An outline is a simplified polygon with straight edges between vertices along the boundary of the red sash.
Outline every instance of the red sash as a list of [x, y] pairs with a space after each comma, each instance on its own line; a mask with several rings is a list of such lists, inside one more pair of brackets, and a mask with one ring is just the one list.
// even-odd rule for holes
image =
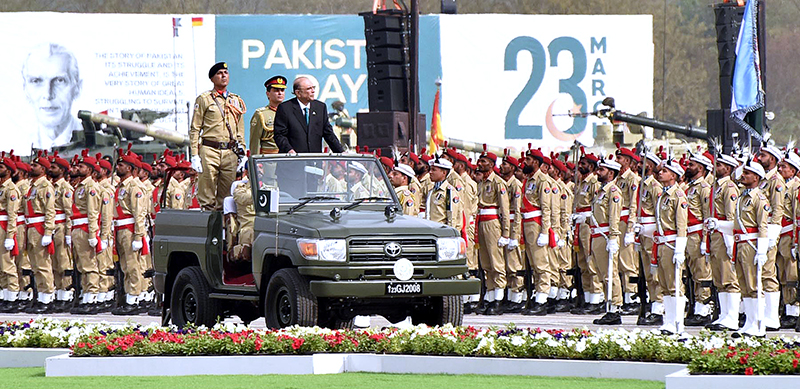
[[[16, 233], [13, 238], [14, 242], [14, 246], [10, 252], [11, 256], [14, 257], [19, 255], [19, 250], [16, 238]], [[0, 220], [0, 226], [4, 231], [7, 230], [8, 224], [8, 220], [2, 220]], [[0, 211], [0, 216], [6, 216], [6, 219], [8, 218], [8, 216], [7, 211]], [[16, 227], [16, 221], [15, 219], [14, 224]]]
[[[30, 199], [26, 201], [26, 220], [33, 218], [40, 217], [44, 218], [46, 216], [43, 214], [34, 213], [34, 208]], [[26, 223], [26, 227], [29, 228], [33, 227], [38, 232], [43, 236], [45, 235], [44, 225], [44, 221], [39, 222]], [[51, 242], [47, 247], [47, 252], [51, 255], [55, 254], [54, 244]], [[31, 186], [25, 198], [30, 198], [31, 191], [35, 186]]]
[[[89, 233], [88, 222], [88, 214], [82, 214], [76, 204], [73, 201], [72, 208], [73, 215], [70, 219], [73, 221], [72, 230], [79, 229], [84, 230], [87, 234]], [[99, 219], [97, 223], [98, 230], [94, 238], [99, 242], [95, 246], [96, 253], [102, 252], [102, 247], [100, 243]], [[79, 219], [87, 219], [87, 222], [76, 226], [73, 222]]]
[[657, 230], [654, 234], [651, 264], [656, 265], [658, 264], [657, 251], [657, 246], [660, 244], [665, 244], [663, 243], [656, 243], [660, 241], [656, 237], [663, 236], [670, 236], [675, 235], [678, 233], [676, 231], [672, 230], [668, 230], [663, 233], [664, 234], [659, 234]]
[[[133, 215], [127, 214], [123, 211], [119, 197], [119, 186], [115, 192], [116, 216], [112, 219], [116, 222], [126, 219], [134, 219], [133, 222], [122, 225], [118, 225], [115, 222], [114, 228], [115, 232], [125, 229], [135, 233], [134, 229], [135, 219]], [[141, 237], [143, 246], [142, 245], [141, 254], [145, 255], [149, 254], [149, 246], [147, 242], [146, 236]]]

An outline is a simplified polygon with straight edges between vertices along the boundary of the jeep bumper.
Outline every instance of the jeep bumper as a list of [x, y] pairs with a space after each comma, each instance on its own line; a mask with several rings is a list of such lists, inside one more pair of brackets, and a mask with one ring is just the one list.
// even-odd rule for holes
[[449, 279], [427, 280], [411, 280], [403, 282], [395, 280], [369, 281], [354, 280], [350, 281], [315, 280], [310, 281], [310, 292], [318, 297], [400, 297], [404, 295], [387, 294], [387, 285], [408, 284], [420, 284], [421, 288], [420, 293], [413, 293], [406, 296], [434, 296], [457, 295], [467, 295], [480, 293], [480, 280], [476, 279], [461, 280], [457, 279]]

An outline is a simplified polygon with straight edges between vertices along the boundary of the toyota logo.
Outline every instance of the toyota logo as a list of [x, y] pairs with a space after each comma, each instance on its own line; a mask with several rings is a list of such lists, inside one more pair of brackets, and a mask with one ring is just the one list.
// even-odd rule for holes
[[384, 247], [384, 252], [390, 257], [396, 257], [400, 255], [402, 251], [401, 245], [399, 243], [395, 242], [388, 242]]

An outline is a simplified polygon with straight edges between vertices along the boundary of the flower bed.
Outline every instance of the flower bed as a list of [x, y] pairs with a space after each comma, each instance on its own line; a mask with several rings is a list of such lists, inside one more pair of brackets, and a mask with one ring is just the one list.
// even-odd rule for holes
[[419, 326], [404, 330], [394, 328], [354, 330], [332, 330], [315, 327], [292, 327], [280, 330], [252, 329], [241, 325], [219, 324], [211, 328], [202, 327], [181, 329], [156, 326], [92, 324], [75, 321], [62, 322], [50, 319], [39, 319], [28, 322], [0, 322], [0, 347], [70, 347], [74, 357], [107, 356], [132, 356], [255, 355], [306, 355], [318, 353], [360, 353], [566, 359], [591, 360], [617, 360], [674, 363], [687, 363], [692, 374], [799, 374], [800, 338], [779, 337], [764, 339], [747, 338], [733, 339], [721, 334], [703, 332], [699, 335], [665, 336], [655, 331], [627, 330], [610, 330], [590, 331], [586, 329], [561, 330], [523, 329], [513, 327], [481, 329], [449, 326], [435, 327]]

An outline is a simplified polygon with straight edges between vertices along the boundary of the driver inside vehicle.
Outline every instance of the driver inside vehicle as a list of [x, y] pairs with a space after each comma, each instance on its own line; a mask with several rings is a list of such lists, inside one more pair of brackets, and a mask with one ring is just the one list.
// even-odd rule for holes
[[365, 198], [370, 196], [370, 190], [364, 186], [365, 178], [369, 173], [365, 166], [359, 162], [353, 161], [348, 164], [347, 181], [350, 185], [349, 200], [352, 201], [361, 198]]

